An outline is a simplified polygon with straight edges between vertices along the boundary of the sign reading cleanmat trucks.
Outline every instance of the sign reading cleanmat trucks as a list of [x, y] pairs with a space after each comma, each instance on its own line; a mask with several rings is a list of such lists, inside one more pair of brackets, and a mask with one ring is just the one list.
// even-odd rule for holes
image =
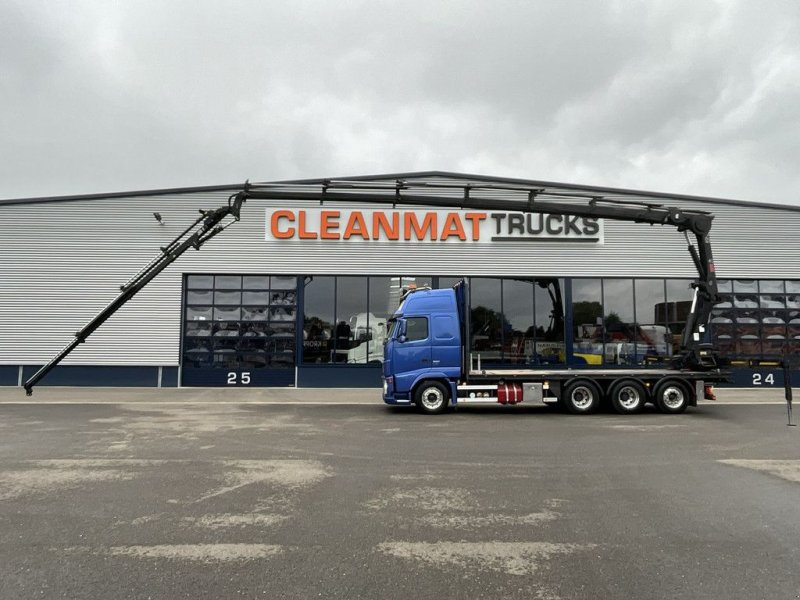
[[572, 242], [603, 243], [603, 224], [601, 219], [564, 215], [555, 215], [514, 212], [479, 211], [355, 209], [332, 210], [321, 208], [298, 209], [266, 209], [265, 240], [272, 241], [400, 242], [404, 241], [438, 243], [488, 243], [520, 241]]

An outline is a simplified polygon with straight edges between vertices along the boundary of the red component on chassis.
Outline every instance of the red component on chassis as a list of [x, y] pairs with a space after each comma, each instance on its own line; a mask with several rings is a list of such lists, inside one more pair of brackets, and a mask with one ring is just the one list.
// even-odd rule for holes
[[510, 384], [499, 384], [497, 388], [497, 396], [499, 404], [515, 404], [523, 401], [523, 392], [521, 384], [512, 383]]

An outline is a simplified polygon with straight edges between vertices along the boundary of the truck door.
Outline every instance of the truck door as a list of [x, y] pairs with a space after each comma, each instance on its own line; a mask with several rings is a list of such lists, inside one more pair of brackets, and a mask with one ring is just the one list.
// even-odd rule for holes
[[401, 323], [401, 331], [393, 345], [393, 358], [395, 377], [395, 389], [402, 392], [408, 391], [413, 382], [419, 374], [431, 368], [431, 352], [430, 329], [428, 317], [405, 317]]

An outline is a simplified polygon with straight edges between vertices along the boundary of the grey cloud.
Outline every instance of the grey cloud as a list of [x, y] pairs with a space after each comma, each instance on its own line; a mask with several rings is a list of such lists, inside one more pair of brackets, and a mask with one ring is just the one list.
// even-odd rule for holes
[[3, 109], [0, 115], [0, 197], [74, 193], [285, 178], [438, 169], [733, 197], [749, 200], [800, 203], [795, 157], [800, 153], [800, 13], [795, 1], [770, 2], [508, 2], [252, 2], [6, 3], [0, 10], [0, 68]]

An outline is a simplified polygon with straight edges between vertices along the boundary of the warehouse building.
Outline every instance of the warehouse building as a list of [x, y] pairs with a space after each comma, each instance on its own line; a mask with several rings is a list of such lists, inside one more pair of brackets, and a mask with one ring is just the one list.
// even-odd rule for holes
[[[697, 276], [684, 236], [674, 228], [605, 219], [495, 211], [481, 213], [363, 202], [324, 202], [299, 200], [248, 200], [239, 221], [197, 251], [189, 250], [118, 311], [43, 380], [42, 385], [321, 387], [379, 387], [386, 324], [407, 289], [451, 286], [463, 278], [469, 282], [471, 351], [481, 354], [484, 364], [583, 368], [664, 364], [676, 350], [693, 293], [691, 282]], [[231, 185], [77, 196], [0, 200], [4, 228], [0, 269], [0, 385], [18, 386], [61, 350], [87, 322], [115, 298], [124, 284], [197, 218], [198, 210], [222, 206], [242, 185]], [[723, 302], [715, 307], [707, 336], [732, 363], [735, 386], [782, 385], [777, 371], [751, 363], [800, 354], [800, 207], [441, 172], [424, 172], [345, 178], [355, 186], [419, 186], [438, 193], [498, 196], [545, 190], [566, 202], [585, 203], [589, 198], [665, 205], [713, 213], [712, 245]], [[321, 189], [328, 179], [282, 183], [288, 189]]]

